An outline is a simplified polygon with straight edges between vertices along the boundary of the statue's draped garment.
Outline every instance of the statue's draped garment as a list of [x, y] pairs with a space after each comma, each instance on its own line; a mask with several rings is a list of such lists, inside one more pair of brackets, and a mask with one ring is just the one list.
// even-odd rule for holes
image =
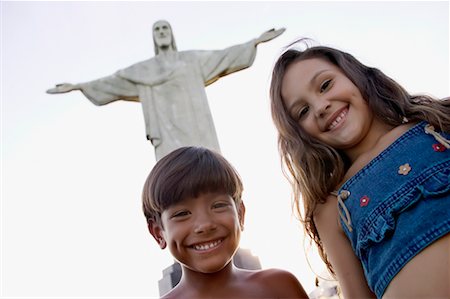
[[231, 73], [252, 66], [256, 53], [254, 40], [240, 45], [236, 45], [222, 50], [204, 51], [206, 50], [198, 50], [175, 52], [176, 61], [170, 62], [165, 60], [163, 56], [159, 55], [121, 70], [110, 76], [80, 84], [82, 91], [87, 98], [96, 105], [104, 105], [119, 100], [126, 100], [133, 97], [138, 97], [143, 109], [147, 137], [152, 143], [155, 148], [156, 159], [158, 160], [173, 150], [183, 146], [203, 146], [218, 151], [220, 149], [205, 90], [206, 86], [216, 81], [221, 77]]

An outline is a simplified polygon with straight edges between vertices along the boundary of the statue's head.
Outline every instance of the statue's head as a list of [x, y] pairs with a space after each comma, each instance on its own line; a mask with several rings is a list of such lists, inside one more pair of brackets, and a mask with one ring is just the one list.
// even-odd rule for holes
[[165, 49], [170, 48], [175, 51], [177, 51], [177, 49], [174, 37], [171, 26], [167, 21], [163, 20], [159, 20], [153, 24], [153, 30], [152, 28], [154, 45], [155, 50], [155, 54], [158, 55], [160, 50], [161, 49]]

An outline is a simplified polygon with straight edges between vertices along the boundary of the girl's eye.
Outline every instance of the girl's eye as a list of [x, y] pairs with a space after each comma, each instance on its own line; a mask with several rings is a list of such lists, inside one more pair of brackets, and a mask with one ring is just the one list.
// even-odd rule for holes
[[299, 112], [297, 116], [298, 121], [299, 120], [305, 116], [308, 112], [309, 110], [309, 106], [304, 106]]
[[324, 81], [320, 87], [320, 91], [321, 93], [328, 89], [329, 86], [331, 82], [331, 79]]

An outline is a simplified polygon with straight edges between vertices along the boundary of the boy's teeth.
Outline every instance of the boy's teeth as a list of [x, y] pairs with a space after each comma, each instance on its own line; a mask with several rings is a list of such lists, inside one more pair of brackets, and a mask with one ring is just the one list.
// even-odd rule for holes
[[211, 248], [215, 247], [223, 241], [220, 240], [219, 240], [209, 243], [196, 245], [192, 246], [197, 250], [207, 250]]

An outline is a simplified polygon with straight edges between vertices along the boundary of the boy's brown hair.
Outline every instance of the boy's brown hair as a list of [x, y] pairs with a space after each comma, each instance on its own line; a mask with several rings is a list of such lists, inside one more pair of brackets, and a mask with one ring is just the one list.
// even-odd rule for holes
[[234, 200], [238, 208], [240, 206], [243, 187], [242, 182], [237, 172], [229, 162], [219, 154], [211, 150], [201, 147], [192, 147], [183, 147], [173, 151], [158, 161], [148, 176], [143, 188], [142, 196], [143, 208], [144, 214], [148, 222], [152, 220], [161, 225], [161, 213], [170, 206], [188, 198], [195, 198], [203, 193], [214, 192], [224, 192], [231, 196]]

